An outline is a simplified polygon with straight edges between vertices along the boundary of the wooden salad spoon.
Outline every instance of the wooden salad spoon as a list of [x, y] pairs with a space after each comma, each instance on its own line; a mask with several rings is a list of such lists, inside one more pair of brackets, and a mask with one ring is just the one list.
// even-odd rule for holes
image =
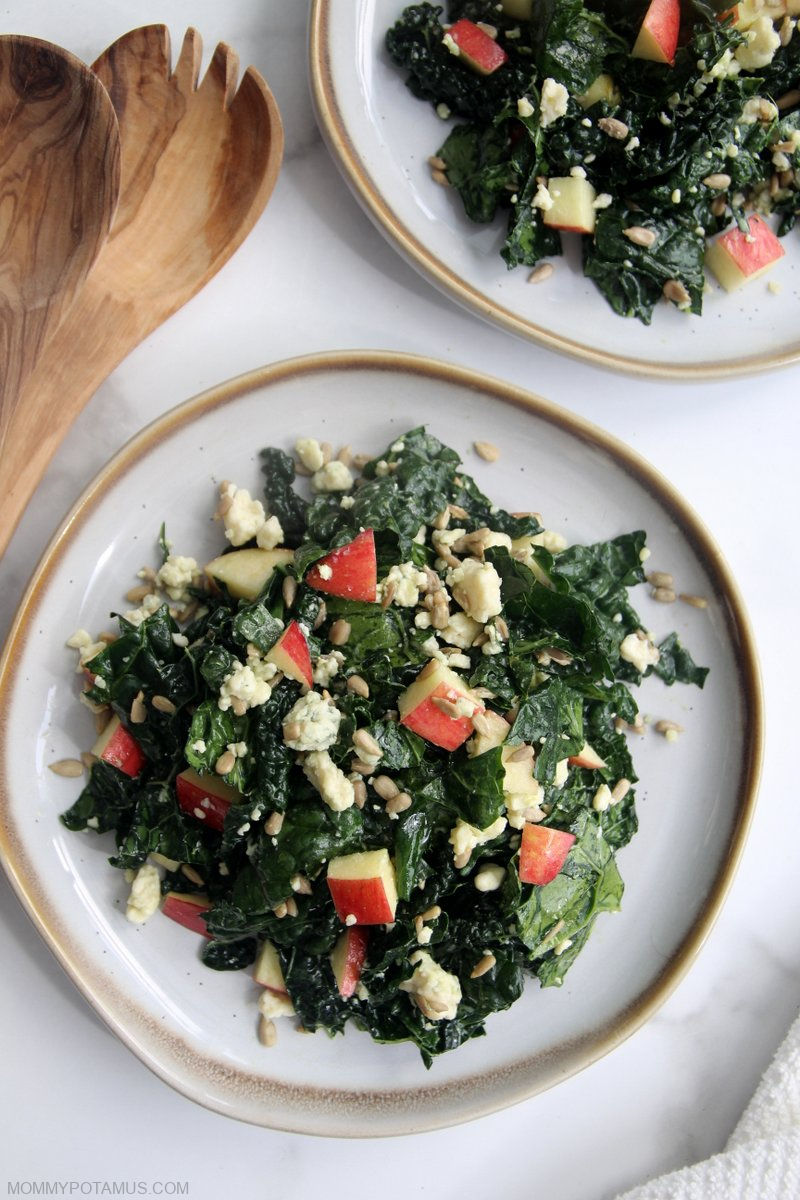
[[117, 121], [110, 99], [98, 78], [73, 55], [42, 40], [16, 35], [0, 35], [0, 455], [21, 387], [29, 376], [48, 336], [53, 332], [86, 277], [108, 235], [117, 202], [120, 180], [120, 151]]
[[203, 80], [198, 84], [202, 45], [196, 30], [187, 31], [175, 70], [171, 71], [170, 41], [166, 26], [154, 25], [137, 29], [120, 38], [93, 64], [99, 80], [108, 91], [117, 114], [122, 148], [122, 178], [118, 211], [111, 232], [77, 300], [46, 347], [24, 390], [18, 419], [11, 428], [0, 471], [3, 519], [0, 523], [0, 554], [4, 550], [23, 511], [64, 435], [95, 390], [127, 354], [206, 284], [239, 246], [263, 210], [277, 180], [283, 149], [283, 131], [279, 111], [265, 80], [251, 67], [244, 73], [237, 91], [238, 58], [226, 44], [217, 46]]

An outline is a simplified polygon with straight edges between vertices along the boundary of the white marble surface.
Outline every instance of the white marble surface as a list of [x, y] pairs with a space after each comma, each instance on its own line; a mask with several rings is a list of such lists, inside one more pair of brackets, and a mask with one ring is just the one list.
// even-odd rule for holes
[[467, 1127], [387, 1142], [319, 1141], [246, 1127], [196, 1107], [156, 1080], [97, 1020], [35, 934], [4, 879], [0, 880], [0, 958], [6, 983], [0, 991], [0, 1022], [4, 1031], [0, 1184], [39, 1180], [97, 1184], [187, 1181], [192, 1200], [279, 1195], [308, 1200], [322, 1187], [354, 1198], [501, 1194], [509, 1199], [604, 1200], [650, 1176], [720, 1150], [798, 1007], [800, 995], [800, 886], [796, 858], [794, 627], [800, 563], [796, 533], [799, 368], [757, 379], [685, 386], [620, 378], [559, 358], [480, 323], [438, 295], [391, 251], [354, 202], [317, 135], [306, 84], [305, 4], [295, 0], [7, 0], [3, 27], [55, 40], [88, 61], [129, 27], [151, 21], [166, 21], [177, 43], [188, 23], [201, 30], [208, 50], [222, 37], [269, 78], [284, 116], [287, 139], [285, 167], [266, 213], [242, 249], [206, 290], [136, 351], [98, 392], [62, 447], [2, 563], [0, 630], [5, 634], [26, 581], [58, 520], [104, 461], [136, 430], [188, 395], [264, 362], [324, 348], [370, 347], [409, 350], [463, 363], [540, 392], [621, 436], [662, 470], [697, 509], [719, 541], [746, 597], [761, 654], [768, 716], [767, 751], [759, 807], [741, 867], [722, 915], [690, 973], [653, 1020], [613, 1054], [541, 1097]]

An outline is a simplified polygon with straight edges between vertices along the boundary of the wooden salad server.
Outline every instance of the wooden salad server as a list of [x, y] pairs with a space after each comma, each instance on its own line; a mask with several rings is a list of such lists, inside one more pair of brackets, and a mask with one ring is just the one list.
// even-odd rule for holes
[[79, 296], [41, 356], [22, 397], [25, 420], [13, 423], [0, 469], [3, 519], [0, 523], [0, 550], [2, 554], [28, 501], [64, 435], [95, 390], [128, 353], [211, 280], [238, 247], [261, 214], [277, 180], [283, 149], [283, 133], [279, 110], [263, 77], [249, 67], [237, 88], [238, 58], [228, 46], [219, 44], [198, 87], [202, 46], [198, 32], [189, 28], [173, 72], [167, 27], [156, 25], [138, 28], [119, 39], [93, 64], [99, 80], [107, 89], [117, 114], [122, 150], [122, 178], [118, 211], [111, 232]]
[[79, 290], [108, 235], [116, 207], [120, 181], [120, 148], [116, 114], [101, 81], [73, 55], [42, 40], [16, 35], [0, 36], [0, 462], [10, 450], [2, 444], [17, 405], [18, 396], [45, 344]]

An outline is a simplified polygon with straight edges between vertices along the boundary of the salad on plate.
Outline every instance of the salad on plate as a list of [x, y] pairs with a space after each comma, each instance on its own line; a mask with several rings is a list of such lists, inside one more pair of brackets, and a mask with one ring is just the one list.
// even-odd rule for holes
[[[94, 711], [99, 740], [84, 760], [90, 779], [62, 819], [68, 829], [115, 833], [113, 865], [128, 875], [127, 917], [138, 924], [161, 913], [203, 936], [202, 959], [214, 970], [250, 969], [259, 988], [259, 1037], [270, 1046], [280, 1017], [295, 1016], [303, 1029], [339, 1033], [349, 1021], [381, 1042], [412, 1041], [426, 1062], [484, 1032], [486, 1017], [515, 1003], [530, 976], [544, 986], [560, 986], [601, 914], [619, 909], [624, 888], [616, 856], [636, 832], [635, 773], [627, 738], [644, 727], [631, 688], [647, 675], [702, 687], [706, 675], [672, 633], [657, 642], [633, 609], [628, 590], [645, 580], [646, 536], [638, 530], [595, 545], [569, 545], [533, 511], [506, 513], [481, 492], [454, 452], [421, 427], [396, 439], [379, 457], [355, 456], [304, 437], [290, 455], [278, 448], [262, 450], [263, 500], [226, 480], [216, 510], [228, 545], [202, 568], [160, 536], [161, 565], [145, 568], [114, 633], [72, 635], [85, 685], [80, 699]], [[649, 576], [657, 600], [676, 600], [672, 579], [659, 572]], [[483, 458], [494, 462], [499, 452], [488, 443], [474, 443]], [[303, 496], [296, 473], [310, 478], [311, 498]], [[678, 729], [666, 721], [658, 731], [673, 741]], [[53, 765], [63, 775], [74, 774], [68, 761]]]
[[482, 224], [504, 216], [507, 229], [500, 253], [508, 268], [526, 266], [532, 282], [541, 284], [551, 275], [565, 238], [580, 237], [583, 270], [617, 313], [649, 323], [661, 299], [700, 315], [709, 275], [728, 292], [765, 275], [785, 254], [781, 238], [794, 227], [800, 207], [800, 37], [796, 34], [799, 0], [719, 0], [500, 0], [450, 0], [447, 10], [425, 2], [407, 7], [386, 34], [386, 47], [414, 95], [433, 104], [444, 121], [457, 120], [439, 146], [429, 146], [432, 180], [457, 191], [467, 219]]

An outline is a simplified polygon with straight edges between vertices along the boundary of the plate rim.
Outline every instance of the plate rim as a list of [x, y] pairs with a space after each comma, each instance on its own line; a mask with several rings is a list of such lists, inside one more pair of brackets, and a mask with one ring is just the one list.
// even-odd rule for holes
[[[484, 373], [425, 356], [382, 350], [344, 350], [309, 354], [276, 362], [224, 381], [178, 404], [140, 430], [112, 457], [85, 488], [46, 547], [26, 589], [0, 657], [0, 695], [8, 692], [43, 594], [67, 547], [112, 485], [166, 436], [214, 409], [270, 384], [338, 370], [408, 373], [470, 389], [549, 421], [579, 440], [605, 452], [659, 499], [690, 531], [696, 551], [727, 603], [729, 636], [739, 647], [744, 714], [751, 736], [743, 752], [741, 781], [727, 853], [692, 926], [659, 975], [603, 1028], [574, 1041], [560, 1061], [539, 1069], [539, 1076], [525, 1081], [524, 1061], [514, 1073], [483, 1092], [473, 1086], [484, 1073], [415, 1090], [330, 1089], [284, 1083], [230, 1067], [209, 1054], [197, 1055], [177, 1033], [167, 1033], [141, 1011], [138, 1023], [124, 1007], [125, 991], [99, 976], [94, 981], [79, 948], [59, 931], [58, 911], [38, 894], [36, 878], [26, 871], [24, 848], [6, 818], [9, 795], [8, 719], [0, 707], [0, 860], [15, 892], [43, 940], [96, 1013], [150, 1070], [184, 1096], [217, 1112], [254, 1124], [287, 1132], [353, 1138], [393, 1136], [448, 1127], [501, 1110], [544, 1091], [606, 1055], [645, 1023], [677, 987], [699, 952], [721, 910], [739, 864], [755, 808], [763, 755], [764, 713], [761, 677], [752, 630], [737, 584], [711, 533], [665, 477], [625, 443], [583, 418], [524, 389]], [[447, 1113], [447, 1094], [459, 1102], [457, 1112]], [[414, 1107], [424, 1096], [425, 1110], [420, 1117]], [[213, 1079], [219, 1095], [202, 1087]]]
[[333, 81], [330, 52], [331, 10], [335, 0], [312, 0], [309, 18], [308, 65], [313, 106], [319, 127], [329, 151], [355, 198], [379, 230], [408, 263], [439, 290], [461, 306], [510, 333], [564, 355], [610, 370], [634, 376], [684, 382], [721, 380], [789, 367], [800, 361], [800, 342], [791, 350], [736, 358], [723, 363], [708, 361], [691, 364], [678, 364], [658, 359], [635, 358], [584, 345], [560, 334], [554, 333], [498, 303], [453, 271], [421, 242], [397, 216], [364, 165], [342, 115]]

